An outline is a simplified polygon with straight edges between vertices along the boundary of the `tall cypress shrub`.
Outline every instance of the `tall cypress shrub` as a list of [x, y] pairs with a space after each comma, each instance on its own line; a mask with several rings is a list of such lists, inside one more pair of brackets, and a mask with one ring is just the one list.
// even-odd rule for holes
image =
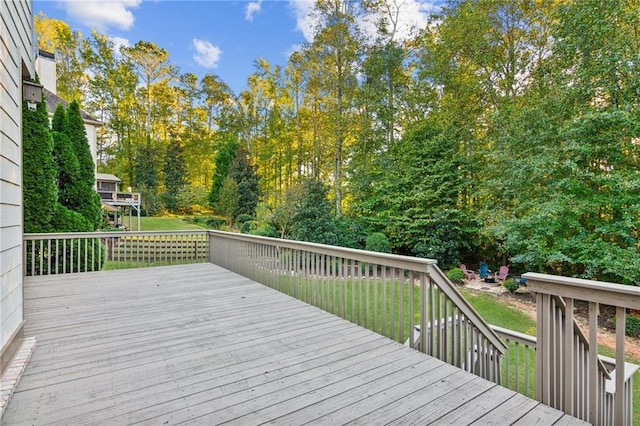
[[[56, 182], [58, 190], [58, 200], [62, 206], [66, 207], [73, 210], [75, 206], [81, 205], [83, 201], [81, 197], [83, 194], [78, 191], [79, 173], [79, 164], [76, 156], [75, 151], [69, 138], [64, 132], [67, 125], [66, 111], [62, 104], [58, 104], [52, 120], [53, 153], [53, 157], [56, 168]], [[56, 227], [56, 232], [61, 230]]]
[[52, 154], [53, 148], [53, 143], [49, 128], [49, 124], [44, 95], [42, 102], [38, 104], [35, 111], [29, 111], [27, 104], [23, 102], [22, 112], [23, 124], [23, 174], [24, 232], [29, 233], [51, 232], [51, 221], [54, 213], [58, 195], [55, 183], [56, 171]]
[[67, 207], [83, 215], [93, 226], [94, 230], [100, 227], [102, 220], [101, 201], [100, 197], [94, 188], [95, 182], [95, 165], [92, 158], [84, 124], [79, 105], [77, 101], [72, 101], [66, 112], [66, 125], [64, 128], [64, 132], [69, 138], [79, 165], [78, 178], [69, 191], [78, 197]]
[[64, 132], [68, 125], [67, 116], [64, 106], [60, 102], [57, 106], [52, 119], [51, 126], [51, 130], [59, 132]]

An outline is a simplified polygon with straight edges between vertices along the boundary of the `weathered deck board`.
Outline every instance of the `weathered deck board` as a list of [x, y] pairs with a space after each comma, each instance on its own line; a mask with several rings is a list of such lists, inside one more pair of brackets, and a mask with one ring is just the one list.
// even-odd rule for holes
[[468, 424], [535, 422], [546, 425], [564, 417], [561, 413], [268, 288], [208, 263], [177, 266], [34, 278], [26, 280], [25, 295], [26, 336], [37, 336], [38, 346], [2, 421], [2, 425], [43, 424], [221, 424], [302, 424], [310, 422], [321, 424], [443, 423]]

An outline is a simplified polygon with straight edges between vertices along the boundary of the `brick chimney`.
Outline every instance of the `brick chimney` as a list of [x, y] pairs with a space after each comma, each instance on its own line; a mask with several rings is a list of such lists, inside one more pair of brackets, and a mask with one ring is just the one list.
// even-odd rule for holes
[[57, 94], [56, 85], [57, 80], [55, 54], [40, 50], [39, 50], [35, 62], [36, 71], [39, 77], [41, 83], [46, 89], [55, 94]]

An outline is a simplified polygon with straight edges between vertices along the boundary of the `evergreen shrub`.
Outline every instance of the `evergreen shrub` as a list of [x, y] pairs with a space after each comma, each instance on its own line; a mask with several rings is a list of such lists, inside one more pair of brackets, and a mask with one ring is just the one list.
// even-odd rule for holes
[[463, 284], [464, 282], [464, 272], [459, 268], [453, 268], [447, 272], [447, 276], [451, 282], [459, 284]]
[[392, 251], [391, 245], [388, 239], [384, 233], [376, 232], [371, 234], [366, 238], [365, 249], [369, 251], [372, 251], [384, 253], [391, 253]]
[[504, 281], [503, 285], [509, 292], [513, 294], [518, 290], [519, 286], [519, 282], [516, 280], [512, 278], [511, 278]]

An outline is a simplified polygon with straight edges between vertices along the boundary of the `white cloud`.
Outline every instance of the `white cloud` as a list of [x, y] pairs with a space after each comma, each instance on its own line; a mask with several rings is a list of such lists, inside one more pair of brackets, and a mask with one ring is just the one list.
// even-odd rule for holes
[[261, 8], [262, 0], [258, 0], [256, 1], [252, 1], [247, 4], [245, 11], [245, 19], [249, 21], [253, 21], [254, 15], [260, 12]]
[[105, 31], [107, 28], [114, 27], [123, 30], [127, 30], [132, 27], [135, 19], [131, 9], [137, 8], [142, 2], [142, 0], [85, 0], [81, 1], [67, 1], [62, 3], [67, 14], [75, 20], [80, 21], [89, 26], [94, 27], [101, 31]]
[[206, 68], [215, 68], [223, 52], [219, 47], [213, 45], [211, 42], [194, 38], [193, 41], [193, 46], [196, 52], [193, 57], [196, 62], [200, 65]]
[[305, 38], [307, 42], [311, 42], [315, 35], [315, 30], [317, 27], [319, 20], [313, 13], [313, 9], [315, 2], [311, 0], [289, 0], [289, 5], [292, 10], [296, 19], [296, 30], [300, 30]]
[[131, 45], [129, 40], [125, 38], [114, 36], [108, 38], [113, 43], [114, 47], [113, 51], [114, 50], [116, 57], [120, 58], [120, 49], [123, 47], [130, 47]]

